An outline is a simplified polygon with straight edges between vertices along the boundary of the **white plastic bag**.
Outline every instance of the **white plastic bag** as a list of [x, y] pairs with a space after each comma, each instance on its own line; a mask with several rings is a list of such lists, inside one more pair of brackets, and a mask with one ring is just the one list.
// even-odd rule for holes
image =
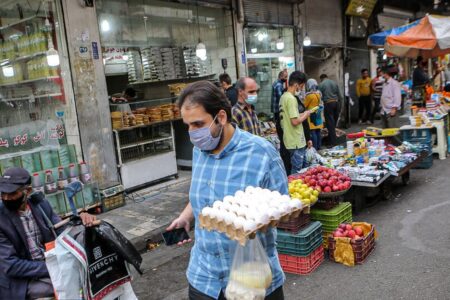
[[267, 255], [257, 235], [255, 238], [247, 241], [245, 246], [237, 245], [234, 256], [228, 284], [225, 293], [227, 300], [263, 300], [266, 294], [266, 290], [270, 285], [272, 281], [272, 272]]

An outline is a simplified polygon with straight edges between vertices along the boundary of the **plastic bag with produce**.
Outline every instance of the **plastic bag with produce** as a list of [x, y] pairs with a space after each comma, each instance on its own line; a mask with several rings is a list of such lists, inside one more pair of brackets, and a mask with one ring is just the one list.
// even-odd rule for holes
[[227, 300], [263, 300], [266, 294], [266, 290], [270, 285], [272, 281], [272, 272], [267, 255], [257, 235], [254, 239], [248, 240], [244, 247], [238, 244], [235, 251], [229, 279], [225, 294]]

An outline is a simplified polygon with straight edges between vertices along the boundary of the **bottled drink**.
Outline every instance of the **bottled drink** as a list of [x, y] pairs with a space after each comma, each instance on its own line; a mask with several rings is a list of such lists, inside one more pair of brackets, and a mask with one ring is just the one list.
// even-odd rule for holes
[[45, 185], [45, 193], [47, 194], [51, 194], [56, 192], [57, 190], [57, 184], [54, 179], [53, 174], [51, 170], [48, 170], [44, 173], [46, 174]]
[[68, 180], [64, 170], [64, 167], [59, 167], [58, 170], [58, 180], [57, 185], [59, 190], [64, 190], [64, 187], [68, 184]]
[[78, 172], [77, 172], [75, 164], [73, 164], [73, 163], [69, 165], [69, 183], [76, 181], [79, 181]]
[[40, 192], [44, 193], [45, 192], [43, 184], [42, 184], [38, 173], [34, 173], [33, 175], [32, 182], [32, 186], [33, 192]]
[[80, 170], [81, 176], [80, 174], [81, 180], [84, 184], [92, 182], [91, 181], [91, 175], [89, 171], [88, 165], [84, 162], [81, 162], [80, 165]]

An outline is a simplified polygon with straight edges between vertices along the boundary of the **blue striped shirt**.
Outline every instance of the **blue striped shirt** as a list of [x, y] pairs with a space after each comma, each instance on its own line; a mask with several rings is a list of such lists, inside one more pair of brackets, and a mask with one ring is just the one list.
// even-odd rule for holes
[[[189, 195], [195, 219], [195, 243], [192, 249], [187, 275], [188, 281], [194, 288], [211, 297], [217, 299], [221, 291], [226, 289], [235, 242], [227, 238], [225, 234], [199, 229], [198, 215], [205, 206], [212, 206], [214, 201], [223, 199], [227, 195], [233, 195], [236, 191], [244, 189], [248, 186], [257, 186], [274, 191], [278, 191], [282, 194], [288, 194], [287, 179], [283, 164], [278, 152], [267, 140], [236, 128], [233, 136], [222, 152], [215, 155], [210, 152], [200, 150], [194, 147], [193, 154], [192, 180]], [[268, 295], [284, 283], [285, 277], [280, 265], [276, 249], [276, 230], [272, 228], [265, 233], [259, 233], [260, 239], [268, 255], [273, 275], [272, 283], [267, 291]]]

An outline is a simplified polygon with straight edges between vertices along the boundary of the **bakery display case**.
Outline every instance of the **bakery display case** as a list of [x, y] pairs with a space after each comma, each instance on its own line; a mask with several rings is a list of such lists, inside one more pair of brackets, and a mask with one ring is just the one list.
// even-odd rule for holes
[[149, 183], [170, 177], [177, 177], [177, 170], [173, 122], [180, 119], [179, 111], [173, 102], [177, 98], [166, 98], [160, 99], [146, 100], [122, 103], [111, 103], [111, 116], [113, 127], [113, 131], [117, 155], [118, 166], [122, 180], [125, 189], [132, 189], [140, 186]]

